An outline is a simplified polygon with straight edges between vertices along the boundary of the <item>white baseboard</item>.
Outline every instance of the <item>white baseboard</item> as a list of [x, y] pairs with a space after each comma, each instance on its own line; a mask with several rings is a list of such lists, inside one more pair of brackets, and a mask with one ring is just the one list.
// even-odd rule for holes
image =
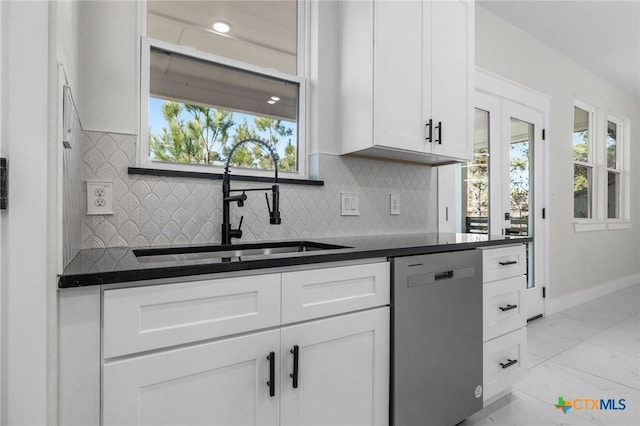
[[636, 274], [594, 286], [556, 298], [547, 300], [545, 304], [545, 312], [547, 316], [595, 299], [629, 287], [640, 283], [640, 274]]

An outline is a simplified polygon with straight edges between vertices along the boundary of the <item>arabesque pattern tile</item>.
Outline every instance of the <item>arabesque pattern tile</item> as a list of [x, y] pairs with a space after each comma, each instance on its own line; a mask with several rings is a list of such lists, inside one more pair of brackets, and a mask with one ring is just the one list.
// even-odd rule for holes
[[[281, 184], [281, 208], [283, 223], [279, 227], [268, 224], [266, 201], [260, 193], [251, 193], [243, 208], [232, 207], [232, 223], [237, 224], [243, 214], [243, 241], [306, 238], [329, 236], [424, 232], [434, 232], [437, 228], [435, 184], [435, 175], [429, 167], [322, 154], [311, 157], [311, 167], [326, 184], [322, 187]], [[221, 182], [189, 178], [177, 178], [129, 175], [128, 167], [135, 165], [136, 151], [136, 136], [85, 131], [82, 138], [81, 192], [79, 199], [86, 199], [84, 180], [113, 180], [114, 215], [86, 216], [83, 209], [80, 228], [81, 248], [129, 246], [149, 246], [219, 242], [222, 211]], [[340, 192], [354, 192], [359, 194], [360, 216], [340, 217]], [[389, 193], [400, 194], [402, 215], [392, 217], [389, 213]], [[237, 183], [251, 187], [253, 184]]]

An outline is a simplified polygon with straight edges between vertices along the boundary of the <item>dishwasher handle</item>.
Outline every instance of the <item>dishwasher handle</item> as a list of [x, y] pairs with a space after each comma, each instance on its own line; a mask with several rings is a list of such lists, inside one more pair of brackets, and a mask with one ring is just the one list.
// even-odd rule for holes
[[420, 264], [415, 264], [415, 270], [408, 274], [406, 278], [406, 286], [410, 288], [430, 285], [443, 282], [444, 281], [454, 281], [474, 277], [481, 272], [473, 266], [467, 267], [461, 267], [456, 269], [436, 272], [432, 272], [422, 269]]
[[452, 279], [454, 276], [454, 271], [452, 270], [448, 271], [436, 273], [435, 272], [434, 277], [435, 281], [438, 281], [446, 279]]

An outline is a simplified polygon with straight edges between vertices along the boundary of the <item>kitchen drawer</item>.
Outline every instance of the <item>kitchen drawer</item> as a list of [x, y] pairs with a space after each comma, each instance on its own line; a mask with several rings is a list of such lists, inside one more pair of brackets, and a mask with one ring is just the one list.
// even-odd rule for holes
[[526, 326], [510, 333], [484, 343], [484, 348], [483, 352], [484, 358], [484, 389], [483, 400], [486, 401], [501, 392], [510, 388], [513, 384], [522, 379], [526, 376], [527, 367], [526, 350]]
[[378, 263], [289, 272], [282, 273], [282, 323], [284, 324], [390, 304], [390, 267], [388, 262]]
[[491, 282], [483, 285], [483, 323], [484, 327], [483, 334], [483, 340], [485, 341], [525, 326], [526, 322], [522, 304], [523, 292], [526, 286], [526, 277], [522, 275], [517, 277]]
[[525, 245], [521, 245], [487, 249], [482, 249], [483, 255], [483, 282], [486, 283], [492, 281], [504, 279], [521, 275], [526, 274], [526, 254]]
[[254, 276], [199, 281], [195, 282], [109, 290], [104, 291], [103, 302], [104, 359], [138, 352], [161, 348], [279, 325], [280, 321], [280, 273]]

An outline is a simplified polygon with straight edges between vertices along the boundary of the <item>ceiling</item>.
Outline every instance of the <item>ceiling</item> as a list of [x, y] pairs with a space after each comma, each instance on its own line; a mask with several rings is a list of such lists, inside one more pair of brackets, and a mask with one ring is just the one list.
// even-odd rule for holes
[[640, 0], [628, 0], [624, 1], [612, 0], [553, 1], [525, 0], [476, 0], [477, 4], [535, 37], [596, 74], [608, 80], [626, 92], [640, 99]]
[[[270, 0], [250, 1], [236, 0], [230, 1], [174, 0], [168, 1], [154, 0], [148, 1], [147, 34], [151, 37], [175, 44], [192, 47], [202, 51], [291, 74], [296, 74], [297, 32], [297, 2], [293, 0]], [[212, 24], [218, 20], [231, 25], [231, 30], [224, 35], [212, 29]]]
[[[634, 96], [640, 99], [640, 0], [476, 0], [476, 4], [511, 23]], [[233, 24], [233, 31], [225, 37], [229, 52], [223, 50], [224, 54], [245, 61], [295, 74], [296, 36], [296, 2], [292, 0], [282, 1], [174, 1], [149, 1], [149, 30], [163, 29], [151, 35], [174, 43], [191, 45], [207, 52], [206, 46], [217, 46], [215, 52], [219, 53], [221, 37], [210, 29], [212, 20], [220, 19]], [[246, 52], [247, 57], [242, 57], [242, 52]]]

